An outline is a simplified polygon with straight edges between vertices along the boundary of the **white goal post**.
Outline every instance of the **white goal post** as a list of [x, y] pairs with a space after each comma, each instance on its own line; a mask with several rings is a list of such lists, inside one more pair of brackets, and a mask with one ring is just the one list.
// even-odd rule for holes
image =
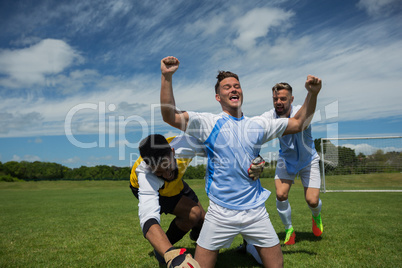
[[364, 137], [342, 138], [321, 138], [320, 143], [320, 148], [316, 148], [320, 155], [321, 159], [321, 192], [402, 192], [402, 136], [395, 136], [391, 137]]

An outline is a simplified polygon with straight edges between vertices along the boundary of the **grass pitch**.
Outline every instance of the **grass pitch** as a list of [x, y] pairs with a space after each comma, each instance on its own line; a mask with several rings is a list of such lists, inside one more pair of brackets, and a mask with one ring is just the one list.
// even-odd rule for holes
[[[126, 181], [91, 181], [77, 182], [59, 181], [51, 182], [36, 182], [0, 183], [0, 267], [159, 267], [153, 255], [151, 246], [143, 236], [139, 225], [137, 201], [132, 194]], [[292, 219], [296, 234], [296, 245], [282, 247], [286, 267], [399, 267], [402, 262], [401, 251], [402, 193], [327, 193], [320, 196], [323, 202], [322, 214], [324, 226], [324, 235], [318, 238], [311, 233], [311, 214], [304, 200], [303, 189], [298, 179], [289, 194], [289, 200], [292, 207]], [[237, 253], [235, 249], [243, 240], [238, 235], [230, 248], [221, 250], [216, 267], [260, 267], [251, 256]], [[284, 229], [276, 211], [273, 179], [262, 179], [262, 185], [273, 193], [265, 204], [282, 244], [285, 236]], [[203, 180], [189, 180], [189, 184], [197, 193], [203, 206], [207, 209], [208, 201], [205, 193]], [[186, 236], [175, 245], [188, 248], [194, 254], [195, 244]], [[173, 216], [163, 215], [161, 224], [166, 231]]]

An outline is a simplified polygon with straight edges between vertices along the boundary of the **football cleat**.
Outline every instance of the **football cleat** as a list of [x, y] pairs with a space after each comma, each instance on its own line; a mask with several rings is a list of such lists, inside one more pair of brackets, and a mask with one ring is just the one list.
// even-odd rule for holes
[[316, 217], [312, 216], [312, 230], [314, 235], [317, 236], [317, 237], [322, 235], [323, 231], [323, 226], [321, 216], [321, 214], [320, 214]]
[[291, 245], [295, 244], [295, 239], [296, 235], [293, 227], [290, 228], [285, 230], [286, 234], [285, 240], [284, 243], [286, 245]]

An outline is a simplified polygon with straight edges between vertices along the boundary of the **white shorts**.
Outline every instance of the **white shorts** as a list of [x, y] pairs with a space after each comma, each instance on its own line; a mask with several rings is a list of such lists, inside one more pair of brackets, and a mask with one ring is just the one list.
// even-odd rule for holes
[[[304, 187], [315, 188], [320, 188], [321, 184], [320, 170], [319, 165], [319, 157], [315, 157], [310, 164], [298, 172], [301, 180]], [[295, 181], [294, 180], [297, 174], [292, 175], [287, 172], [285, 162], [283, 158], [279, 157], [277, 163], [275, 174], [275, 179], [282, 179]]]
[[240, 233], [249, 245], [250, 244], [261, 247], [272, 247], [279, 244], [279, 239], [273, 227], [266, 210], [265, 205], [249, 210], [236, 210], [228, 209], [218, 205], [210, 200], [210, 204], [208, 208], [200, 235], [197, 241], [197, 244], [202, 247], [209, 250], [217, 250], [230, 247], [233, 240]]

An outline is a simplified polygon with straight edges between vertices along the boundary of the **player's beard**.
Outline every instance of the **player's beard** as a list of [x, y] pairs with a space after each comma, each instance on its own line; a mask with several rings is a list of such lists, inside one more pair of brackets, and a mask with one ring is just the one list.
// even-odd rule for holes
[[176, 180], [178, 177], [179, 171], [177, 166], [173, 171], [173, 178], [171, 179], [167, 179], [162, 176], [158, 177], [164, 180], [165, 181], [170, 182]]
[[290, 107], [288, 107], [282, 106], [280, 111], [279, 112], [277, 107], [275, 107], [275, 111], [278, 116], [281, 117], [286, 117], [287, 112], [289, 111]]

